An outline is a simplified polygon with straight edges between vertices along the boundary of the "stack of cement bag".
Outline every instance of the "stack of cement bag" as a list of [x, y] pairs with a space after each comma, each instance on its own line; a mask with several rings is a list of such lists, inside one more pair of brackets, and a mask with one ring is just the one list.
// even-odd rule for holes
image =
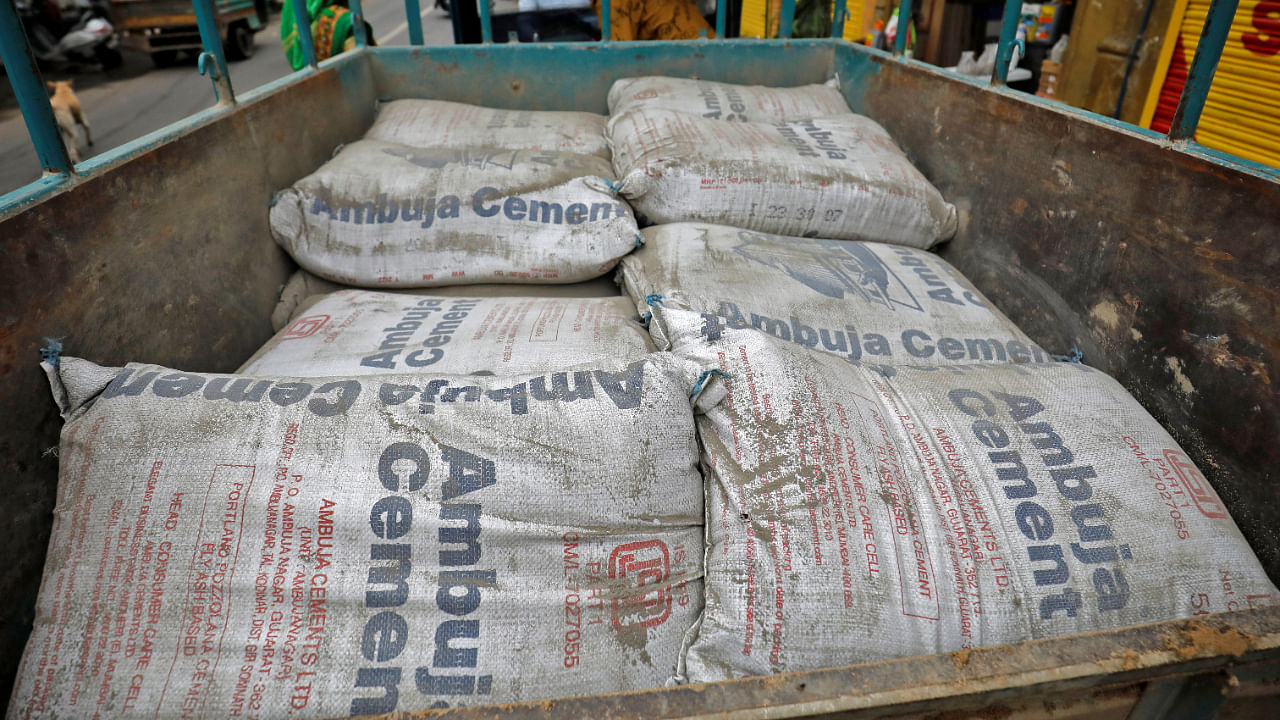
[[[1210, 484], [1176, 443], [1113, 379], [1080, 363], [1057, 362], [943, 258], [926, 250], [956, 232], [956, 213], [876, 123], [850, 111], [836, 83], [778, 90], [662, 77], [618, 80], [607, 98], [613, 116], [505, 111], [411, 99], [386, 104], [366, 136], [279, 195], [270, 213], [272, 233], [305, 270], [289, 282], [274, 318], [280, 331], [234, 374], [189, 372], [140, 363], [113, 369], [68, 357], [45, 364], [63, 418], [58, 502], [35, 626], [10, 705], [10, 716], [239, 716], [325, 718], [602, 693], [810, 669], [1022, 641], [1186, 616], [1236, 597], [1280, 600]], [[625, 295], [597, 279], [615, 267]]]
[[1079, 363], [1056, 362], [930, 247], [956, 231], [956, 214], [875, 122], [849, 112], [830, 85], [782, 90], [643, 77], [614, 84], [609, 132], [620, 189], [646, 224], [642, 248], [623, 259], [619, 280], [649, 324], [656, 345], [696, 367], [716, 370], [695, 387], [695, 409], [706, 488], [706, 607], [682, 655], [682, 680], [705, 682], [960, 650], [1189, 616], [1205, 606], [1227, 608], [1241, 580], [1262, 604], [1280, 599], [1210, 485], [1178, 445], [1112, 378]]

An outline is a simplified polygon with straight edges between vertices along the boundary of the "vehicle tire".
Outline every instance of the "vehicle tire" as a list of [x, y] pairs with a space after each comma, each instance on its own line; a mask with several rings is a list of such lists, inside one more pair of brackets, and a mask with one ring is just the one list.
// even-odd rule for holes
[[151, 52], [151, 59], [154, 65], [158, 68], [168, 68], [174, 66], [178, 61], [180, 54], [179, 50], [159, 50]]
[[248, 59], [254, 54], [256, 41], [254, 34], [245, 22], [238, 22], [228, 27], [226, 40], [224, 47], [227, 59], [233, 61], [238, 61]]
[[113, 70], [119, 67], [123, 64], [123, 54], [117, 49], [108, 47], [104, 45], [95, 48], [95, 56], [97, 60], [102, 66], [105, 71]]

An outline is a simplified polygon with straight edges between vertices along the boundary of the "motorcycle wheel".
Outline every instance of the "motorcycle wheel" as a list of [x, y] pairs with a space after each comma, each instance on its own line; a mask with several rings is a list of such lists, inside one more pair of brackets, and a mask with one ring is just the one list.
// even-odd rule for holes
[[102, 66], [104, 70], [112, 70], [120, 67], [123, 63], [123, 54], [117, 49], [108, 47], [105, 45], [100, 45], [94, 51], [95, 57]]
[[156, 67], [161, 69], [171, 67], [177, 63], [180, 53], [176, 50], [160, 50], [151, 52], [151, 60]]
[[245, 23], [238, 22], [228, 27], [226, 40], [224, 44], [227, 60], [237, 61], [248, 59], [254, 54], [255, 46], [255, 36]]

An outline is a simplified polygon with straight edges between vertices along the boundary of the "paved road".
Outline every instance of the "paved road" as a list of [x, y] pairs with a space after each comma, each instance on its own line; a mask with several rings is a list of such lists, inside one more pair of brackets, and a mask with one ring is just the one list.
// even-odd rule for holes
[[[51, 70], [44, 71], [45, 80], [74, 79], [76, 90], [94, 133], [95, 145], [91, 148], [80, 142], [81, 157], [90, 157], [175, 122], [213, 104], [212, 83], [197, 73], [193, 60], [173, 68], [156, 69], [146, 54], [126, 52], [124, 66], [110, 72]], [[0, 195], [38, 178], [41, 169], [6, 76], [0, 76]], [[269, 25], [257, 35], [256, 53], [248, 60], [230, 64], [231, 80], [238, 94], [289, 74], [289, 68], [279, 41], [278, 16], [273, 16]], [[364, 0], [363, 6], [380, 45], [407, 45], [409, 39], [401, 0]], [[452, 28], [447, 14], [433, 8], [432, 0], [421, 0], [425, 42], [429, 45], [452, 45]]]

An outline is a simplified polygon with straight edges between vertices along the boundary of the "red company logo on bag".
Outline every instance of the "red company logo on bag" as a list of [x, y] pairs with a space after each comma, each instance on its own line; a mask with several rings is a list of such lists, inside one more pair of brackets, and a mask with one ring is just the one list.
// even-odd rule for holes
[[1223, 519], [1228, 517], [1226, 510], [1214, 493], [1203, 475], [1190, 461], [1185, 454], [1175, 450], [1165, 450], [1164, 456], [1196, 504], [1201, 513], [1209, 518]]
[[658, 92], [653, 89], [645, 89], [635, 94], [634, 97], [637, 100], [649, 100], [658, 97]]
[[283, 340], [301, 339], [313, 335], [321, 329], [330, 319], [330, 315], [312, 315], [300, 318], [287, 328], [281, 338]]
[[645, 592], [620, 598], [615, 596], [612, 601], [612, 624], [618, 632], [631, 627], [655, 627], [666, 621], [671, 614], [672, 596], [670, 586], [665, 584], [670, 576], [670, 562], [668, 548], [664, 542], [655, 539], [620, 545], [613, 550], [608, 561], [608, 575], [610, 579], [632, 579], [636, 588], [644, 588]]

